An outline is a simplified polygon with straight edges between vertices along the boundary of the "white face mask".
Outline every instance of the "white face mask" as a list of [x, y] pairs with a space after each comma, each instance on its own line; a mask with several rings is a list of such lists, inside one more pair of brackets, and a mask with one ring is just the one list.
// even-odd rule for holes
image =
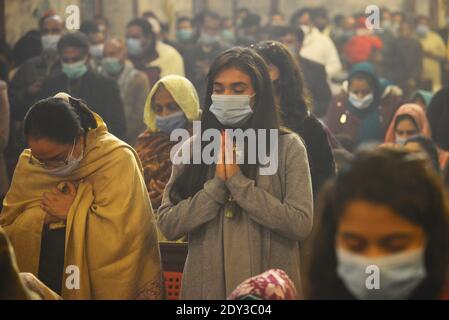
[[252, 110], [250, 105], [250, 101], [256, 94], [251, 96], [245, 95], [226, 95], [212, 95], [212, 104], [209, 110], [214, 114], [217, 119], [222, 125], [227, 126], [238, 127], [244, 125], [253, 114], [253, 110]]
[[215, 115], [217, 119], [222, 125], [227, 126], [239, 127], [240, 126], [247, 122], [248, 119], [252, 116], [253, 112], [250, 106], [250, 99], [256, 95], [254, 94], [253, 96], [243, 95], [212, 95], [212, 104], [210, 107], [210, 111]]
[[415, 135], [405, 138], [400, 137], [398, 134], [395, 134], [395, 140], [396, 144], [400, 146], [404, 146], [407, 141], [408, 140], [417, 136], [418, 135]]
[[64, 177], [69, 175], [75, 170], [78, 168], [80, 163], [83, 158], [83, 153], [85, 152], [81, 152], [80, 156], [77, 158], [73, 158], [73, 153], [75, 148], [76, 142], [76, 138], [70, 154], [67, 158], [66, 163], [64, 166], [52, 169], [46, 169], [46, 171], [49, 175], [53, 176]]
[[[425, 247], [416, 250], [375, 258], [371, 258], [349, 252], [349, 251], [341, 249], [337, 249], [337, 259], [338, 263], [337, 270], [338, 275], [349, 291], [355, 298], [363, 300], [396, 300], [407, 299], [412, 295], [414, 290], [418, 287], [427, 276], [425, 264]], [[377, 266], [379, 271], [379, 289], [369, 289], [367, 282], [371, 283], [368, 278], [373, 272], [367, 272], [367, 266]]]
[[50, 34], [48, 35], [43, 35], [41, 39], [43, 51], [47, 53], [56, 53], [57, 51], [57, 45], [61, 37], [61, 35], [54, 35]]
[[362, 98], [359, 98], [358, 96], [351, 92], [349, 95], [349, 100], [352, 105], [353, 106], [358, 109], [362, 110], [366, 109], [370, 106], [374, 99], [374, 95], [371, 93]]

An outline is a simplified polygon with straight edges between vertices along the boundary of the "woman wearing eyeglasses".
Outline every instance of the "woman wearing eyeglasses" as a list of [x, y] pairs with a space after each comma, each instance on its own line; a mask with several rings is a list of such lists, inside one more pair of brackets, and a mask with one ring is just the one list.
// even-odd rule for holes
[[137, 155], [133, 149], [109, 133], [103, 120], [80, 101], [65, 95], [57, 95], [57, 97], [41, 100], [31, 107], [24, 121], [24, 133], [29, 148], [23, 152], [17, 165], [11, 187], [4, 201], [4, 207], [0, 217], [0, 224], [7, 232], [16, 253], [18, 265], [21, 272], [30, 272], [65, 299], [161, 299], [161, 269], [155, 222], [142, 174], [142, 168]]

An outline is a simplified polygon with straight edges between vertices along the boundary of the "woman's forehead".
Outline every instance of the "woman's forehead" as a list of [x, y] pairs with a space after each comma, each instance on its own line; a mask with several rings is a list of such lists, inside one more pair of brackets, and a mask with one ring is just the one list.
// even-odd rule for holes
[[37, 139], [30, 138], [28, 140], [28, 144], [30, 148], [33, 155], [34, 156], [39, 159], [44, 160], [53, 158], [57, 156], [63, 152], [65, 152], [70, 145], [66, 144], [57, 143], [45, 138], [41, 138]]
[[242, 71], [236, 68], [228, 68], [219, 72], [214, 79], [214, 84], [220, 84], [225, 86], [229, 86], [239, 84], [245, 84], [251, 86], [252, 86], [252, 82], [250, 76], [245, 73]]

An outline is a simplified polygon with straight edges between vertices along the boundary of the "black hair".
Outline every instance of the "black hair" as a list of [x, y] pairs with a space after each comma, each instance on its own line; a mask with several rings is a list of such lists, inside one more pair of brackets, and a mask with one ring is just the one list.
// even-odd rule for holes
[[186, 21], [190, 22], [193, 27], [193, 23], [192, 19], [186, 16], [182, 16], [178, 18], [176, 22], [176, 27], [180, 27], [179, 26], [182, 22]]
[[309, 93], [306, 87], [303, 75], [299, 63], [286, 46], [281, 43], [274, 41], [263, 41], [252, 47], [263, 57], [267, 64], [271, 64], [275, 66], [279, 69], [279, 79], [275, 84], [275, 89], [276, 93], [280, 98], [280, 106], [282, 114], [283, 122], [287, 127], [297, 132], [302, 127], [304, 119], [308, 116], [308, 112], [311, 108], [311, 101]]
[[304, 40], [304, 33], [301, 28], [297, 28], [290, 26], [271, 26], [269, 30], [270, 39], [277, 41], [280, 41], [282, 37], [287, 36], [285, 35], [291, 34], [295, 36], [299, 44], [302, 45]]
[[416, 128], [416, 130], [420, 131], [420, 128], [416, 120], [409, 114], [402, 114], [398, 116], [397, 116], [395, 120], [394, 127], [395, 131], [400, 122], [405, 121], [403, 120], [408, 120], [412, 122]]
[[150, 23], [145, 19], [143, 18], [136, 18], [132, 20], [127, 24], [127, 28], [135, 26], [140, 28], [145, 37], [150, 37], [153, 39], [155, 39], [155, 34]]
[[243, 28], [248, 28], [255, 27], [255, 26], [259, 27], [261, 23], [261, 19], [260, 15], [252, 13], [251, 13], [247, 15], [243, 20], [240, 27]]
[[328, 18], [328, 13], [326, 8], [324, 7], [315, 7], [317, 8], [313, 8], [310, 13], [311, 13], [311, 16], [312, 20], [318, 18]]
[[13, 56], [16, 68], [22, 64], [29, 59], [38, 56], [42, 53], [42, 49], [41, 36], [40, 32], [36, 30], [32, 30], [28, 32], [17, 41], [13, 48]]
[[312, 9], [308, 7], [304, 7], [304, 8], [299, 9], [294, 13], [293, 14], [290, 19], [290, 25], [294, 27], [298, 27], [298, 19], [305, 14], [311, 14]]
[[441, 173], [441, 170], [439, 160], [439, 155], [435, 144], [432, 140], [422, 136], [416, 136], [410, 138], [406, 140], [405, 145], [409, 143], [418, 143], [421, 147], [427, 154], [430, 160], [432, 167], [437, 173]]
[[57, 46], [58, 50], [61, 54], [63, 50], [67, 48], [77, 48], [81, 50], [84, 56], [88, 53], [89, 46], [89, 42], [88, 38], [84, 33], [80, 32], [76, 32], [72, 33], [68, 33], [63, 35], [59, 41]]
[[97, 127], [97, 123], [94, 116], [85, 103], [77, 99], [69, 98], [69, 102], [60, 98], [51, 97], [39, 101], [32, 106], [26, 115], [24, 121], [24, 134], [27, 140], [31, 137], [35, 139], [44, 138], [48, 139], [56, 143], [65, 144], [72, 144], [75, 138], [82, 134], [87, 134], [88, 131]]
[[12, 61], [12, 55], [10, 46], [4, 40], [0, 39], [0, 56], [3, 56], [3, 59], [0, 59], [0, 80], [2, 80], [6, 82], [8, 82], [8, 80], [9, 68]]
[[334, 25], [338, 27], [341, 26], [345, 19], [345, 15], [341, 14], [337, 14], [334, 18], [333, 21]]
[[[218, 74], [224, 70], [235, 68], [248, 75], [251, 79], [256, 94], [255, 99], [254, 113], [242, 129], [278, 129], [282, 135], [285, 131], [280, 126], [279, 113], [275, 103], [274, 94], [267, 66], [262, 57], [253, 50], [248, 48], [235, 47], [227, 50], [219, 55], [214, 61], [210, 68], [207, 78], [207, 88], [201, 121], [201, 128], [202, 134], [209, 129], [215, 129], [222, 130], [228, 128], [220, 123], [210, 110], [214, 85], [214, 81]], [[194, 195], [203, 188], [204, 184], [207, 180], [210, 166], [203, 163], [199, 165], [186, 165], [182, 173], [175, 181], [170, 193], [170, 198], [173, 203], [177, 203], [182, 200]], [[249, 178], [255, 179], [257, 172], [258, 165], [240, 165], [243, 174]], [[210, 142], [202, 142], [203, 149]], [[266, 145], [269, 146], [269, 140]]]
[[204, 23], [206, 19], [206, 18], [210, 18], [214, 20], [220, 20], [221, 22], [221, 16], [217, 13], [212, 11], [206, 10], [208, 11], [204, 11], [199, 17], [199, 22], [198, 20], [199, 26], [202, 26]]
[[424, 161], [416, 157], [412, 153], [402, 150], [382, 148], [360, 151], [349, 166], [340, 171], [336, 178], [329, 182], [322, 191], [318, 204], [317, 217], [319, 222], [313, 240], [312, 258], [308, 267], [309, 272], [309, 290], [308, 299], [354, 299], [344, 285], [337, 273], [336, 238], [338, 227], [347, 205], [353, 201], [360, 200], [389, 207], [400, 216], [423, 229], [426, 236], [426, 243], [425, 262], [427, 273], [427, 277], [415, 291], [409, 299], [436, 299], [440, 294], [444, 284], [449, 263], [449, 229], [447, 196], [444, 191], [441, 179], [426, 165]]
[[97, 23], [95, 21], [87, 20], [89, 21], [84, 21], [80, 27], [80, 31], [86, 35], [88, 36], [89, 35], [93, 33], [99, 33], [100, 31], [100, 30]]

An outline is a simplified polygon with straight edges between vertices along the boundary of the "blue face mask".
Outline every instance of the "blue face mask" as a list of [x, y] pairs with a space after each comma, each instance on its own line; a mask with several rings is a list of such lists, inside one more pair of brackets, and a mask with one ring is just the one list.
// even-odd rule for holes
[[180, 111], [165, 117], [156, 116], [156, 124], [159, 129], [163, 132], [167, 134], [170, 134], [173, 130], [182, 128], [186, 128], [187, 124], [187, 120], [183, 111]]
[[129, 55], [134, 56], [138, 56], [142, 55], [143, 51], [143, 49], [141, 41], [139, 39], [129, 38], [127, 40], [127, 47]]
[[86, 73], [88, 69], [86, 64], [86, 60], [83, 60], [78, 62], [72, 63], [62, 63], [62, 70], [65, 75], [70, 79], [78, 79], [82, 77]]
[[[342, 249], [337, 249], [337, 259], [338, 263], [337, 270], [338, 275], [352, 295], [356, 298], [362, 300], [401, 300], [409, 298], [413, 292], [422, 282], [427, 276], [425, 264], [425, 250], [423, 246], [422, 248], [416, 250], [377, 258], [371, 258], [356, 254], [350, 252]], [[369, 289], [367, 282], [371, 283], [367, 278], [374, 274], [371, 272], [366, 273], [367, 266], [377, 266], [379, 271], [379, 289]]]
[[224, 29], [226, 30], [223, 30], [221, 35], [222, 39], [226, 42], [231, 43], [235, 40], [235, 34], [233, 30], [229, 29]]
[[253, 96], [243, 95], [212, 95], [212, 104], [209, 110], [214, 114], [217, 119], [222, 125], [227, 126], [238, 127], [244, 125], [253, 114], [253, 112], [250, 106], [250, 99], [256, 95], [254, 94]]
[[112, 76], [118, 75], [123, 69], [123, 65], [120, 62], [118, 58], [108, 57], [107, 57], [102, 60], [102, 67], [105, 72]]
[[193, 31], [192, 30], [184, 29], [179, 29], [177, 32], [177, 37], [179, 41], [187, 41], [191, 39], [193, 35]]
[[207, 33], [203, 32], [202, 32], [199, 39], [198, 40], [199, 43], [208, 45], [212, 45], [218, 43], [219, 41], [220, 40], [218, 35], [211, 35]]

